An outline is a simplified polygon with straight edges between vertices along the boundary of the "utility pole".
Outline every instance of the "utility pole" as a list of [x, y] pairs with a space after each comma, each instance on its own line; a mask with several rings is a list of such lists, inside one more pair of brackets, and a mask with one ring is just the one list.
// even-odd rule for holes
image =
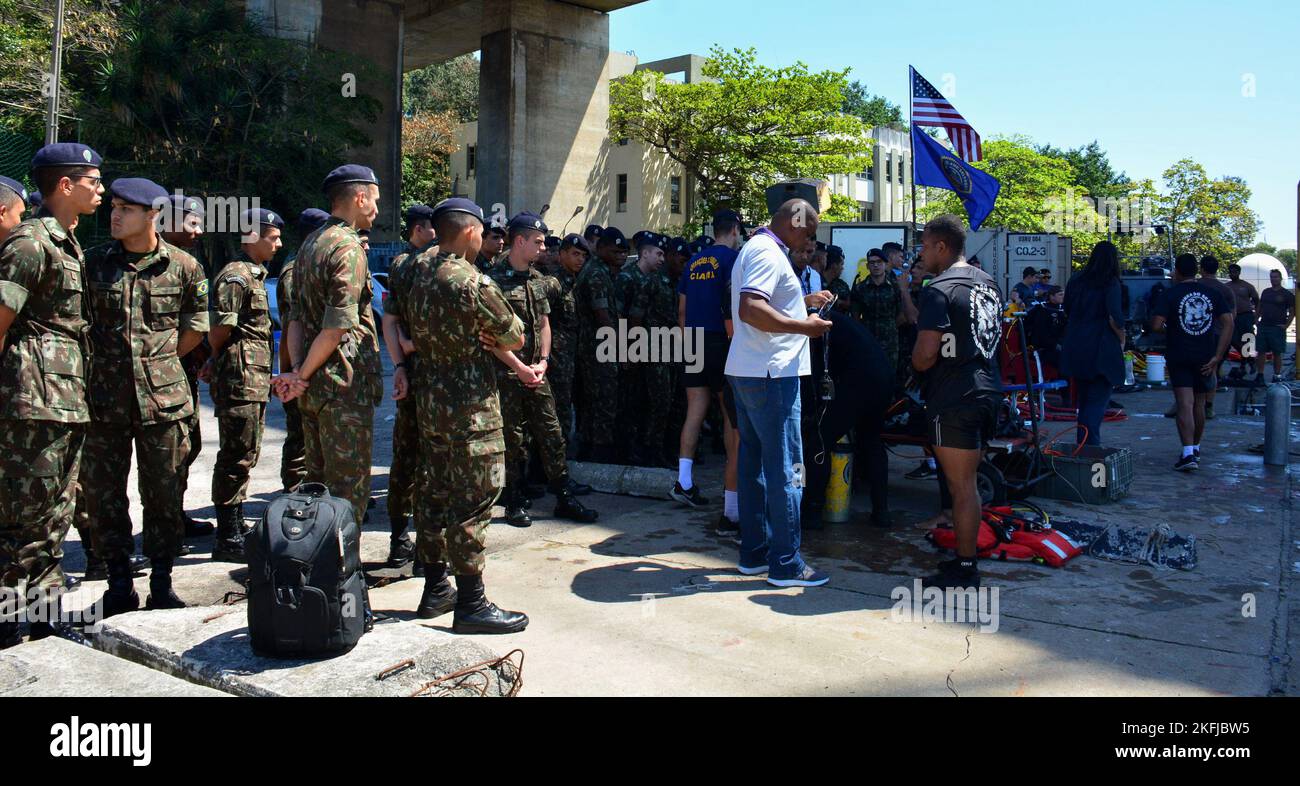
[[52, 144], [58, 141], [58, 116], [61, 73], [62, 34], [64, 11], [64, 0], [56, 0], [56, 7], [53, 32], [53, 38], [51, 60], [51, 71], [48, 76], [50, 80], [48, 87], [48, 102], [46, 123], [45, 144]]

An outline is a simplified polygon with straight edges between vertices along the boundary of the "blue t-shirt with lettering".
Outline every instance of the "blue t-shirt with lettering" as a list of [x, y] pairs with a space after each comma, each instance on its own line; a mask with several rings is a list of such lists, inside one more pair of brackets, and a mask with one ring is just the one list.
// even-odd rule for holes
[[738, 251], [721, 245], [712, 245], [691, 258], [679, 280], [678, 293], [686, 296], [685, 327], [725, 333], [724, 315], [730, 315], [730, 304], [724, 301], [729, 286], [732, 268], [738, 256]]

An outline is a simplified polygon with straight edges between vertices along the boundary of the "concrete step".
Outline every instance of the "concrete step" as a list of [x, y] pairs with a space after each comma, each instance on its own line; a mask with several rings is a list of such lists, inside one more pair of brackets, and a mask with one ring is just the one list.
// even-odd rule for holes
[[221, 691], [199, 685], [64, 639], [50, 637], [0, 651], [0, 697], [116, 697], [121, 696], [144, 697], [218, 697], [230, 695]]

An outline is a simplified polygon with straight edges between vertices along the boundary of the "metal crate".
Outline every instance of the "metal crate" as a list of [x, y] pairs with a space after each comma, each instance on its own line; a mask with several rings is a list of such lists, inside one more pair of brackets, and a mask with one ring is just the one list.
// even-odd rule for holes
[[1045, 466], [1053, 472], [1036, 485], [1033, 495], [1066, 501], [1099, 504], [1116, 501], [1129, 493], [1133, 478], [1132, 453], [1126, 448], [1086, 446], [1079, 448], [1075, 443], [1057, 442], [1052, 445], [1049, 454], [1043, 456]]

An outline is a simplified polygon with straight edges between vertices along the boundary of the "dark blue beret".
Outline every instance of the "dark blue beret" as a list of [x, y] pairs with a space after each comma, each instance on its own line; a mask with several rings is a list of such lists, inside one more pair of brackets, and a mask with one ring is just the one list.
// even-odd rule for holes
[[835, 261], [843, 261], [845, 258], [844, 250], [840, 247], [835, 245], [829, 245], [827, 248], [827, 256], [828, 262]]
[[42, 207], [43, 203], [43, 195], [38, 191], [30, 191], [28, 197], [27, 203], [31, 209], [36, 210]]
[[59, 166], [78, 166], [101, 167], [102, 159], [100, 155], [88, 146], [78, 143], [65, 142], [46, 145], [37, 151], [31, 162], [30, 168], [33, 170], [44, 167]]
[[408, 227], [412, 226], [418, 222], [427, 220], [432, 222], [434, 214], [433, 208], [423, 204], [416, 204], [407, 208], [405, 215], [405, 220]]
[[722, 223], [738, 223], [744, 226], [744, 221], [740, 214], [733, 210], [725, 209], [714, 212], [712, 223], [715, 225]]
[[694, 241], [702, 248], [706, 248], [715, 244], [715, 240], [713, 237], [706, 235], [702, 235]]
[[619, 229], [611, 226], [603, 229], [600, 235], [599, 242], [605, 244], [611, 243], [623, 248], [629, 248], [628, 241]]
[[585, 229], [583, 235], [585, 237], [592, 235], [600, 236], [604, 228], [597, 224], [592, 224]]
[[244, 226], [252, 226], [254, 223], [262, 226], [270, 226], [279, 229], [283, 229], [284, 222], [281, 216], [273, 211], [262, 208], [245, 210], [241, 215], [241, 224]]
[[552, 235], [545, 238], [545, 246], [549, 249], [558, 249], [561, 239], [558, 237]]
[[668, 245], [668, 237], [653, 232], [645, 231], [638, 233], [634, 239], [634, 243], [637, 250], [645, 246], [653, 246], [667, 251]]
[[525, 211], [518, 214], [509, 220], [507, 227], [508, 230], [533, 230], [541, 232], [545, 234], [549, 232], [549, 229], [538, 215], [534, 213]]
[[306, 208], [300, 214], [298, 218], [297, 223], [299, 230], [305, 232], [311, 232], [323, 225], [329, 220], [330, 214], [318, 208]]
[[187, 197], [181, 194], [174, 193], [169, 196], [174, 210], [183, 213], [193, 214], [201, 217], [205, 217], [205, 211], [202, 200], [195, 197]]
[[16, 181], [8, 177], [0, 176], [0, 186], [4, 186], [19, 196], [25, 204], [30, 204], [30, 199], [29, 194], [25, 186]]
[[821, 241], [816, 241], [816, 252], [826, 252], [828, 248], [826, 244]]
[[677, 253], [684, 254], [691, 253], [691, 246], [683, 237], [676, 237], [671, 239], [669, 246], [669, 250]]
[[494, 219], [485, 226], [485, 232], [492, 233], [505, 237], [507, 233], [504, 225], [497, 220]]
[[633, 247], [639, 248], [643, 243], [647, 237], [653, 234], [647, 230], [642, 230], [635, 233], [632, 237], [631, 242]]
[[127, 203], [143, 206], [150, 209], [161, 208], [162, 205], [170, 204], [169, 194], [162, 186], [146, 178], [119, 178], [110, 183], [109, 190], [111, 196]]
[[442, 214], [457, 212], [469, 214], [481, 221], [485, 219], [481, 208], [470, 199], [459, 197], [453, 197], [444, 200], [436, 205], [433, 209], [433, 218], [435, 222]]
[[559, 245], [561, 250], [566, 248], [575, 247], [581, 249], [584, 253], [591, 254], [591, 249], [585, 238], [579, 235], [571, 233], [565, 236]]
[[336, 168], [327, 175], [323, 183], [322, 190], [327, 191], [337, 185], [349, 183], [366, 183], [378, 185], [378, 181], [372, 169], [361, 165], [353, 164], [347, 164]]

